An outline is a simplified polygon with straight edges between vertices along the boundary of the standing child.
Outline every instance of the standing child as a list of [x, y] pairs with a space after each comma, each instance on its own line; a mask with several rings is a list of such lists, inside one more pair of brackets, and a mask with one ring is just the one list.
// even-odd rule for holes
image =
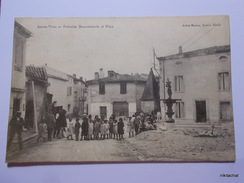
[[74, 125], [72, 119], [72, 117], [69, 117], [69, 119], [67, 131], [67, 137], [68, 141], [70, 136], [72, 141], [73, 139], [74, 129]]
[[88, 121], [89, 125], [88, 132], [89, 140], [92, 140], [94, 128], [93, 120], [92, 119], [92, 115], [89, 115], [88, 119], [89, 117]]
[[113, 119], [114, 118], [110, 117], [109, 122], [109, 138], [112, 138], [113, 130]]
[[118, 125], [117, 120], [114, 120], [113, 126], [113, 130], [114, 138], [115, 140], [115, 136], [118, 140]]
[[119, 140], [123, 140], [124, 128], [124, 123], [122, 118], [119, 118], [118, 126], [118, 130]]
[[40, 138], [43, 138], [44, 143], [45, 142], [47, 135], [47, 131], [46, 133], [47, 129], [47, 126], [45, 122], [45, 119], [42, 119], [42, 120], [38, 127], [38, 131], [37, 144]]
[[100, 129], [101, 125], [100, 120], [99, 121], [98, 117], [95, 117], [94, 133], [94, 139], [98, 140], [99, 138]]
[[101, 124], [100, 131], [101, 135], [101, 139], [105, 139], [106, 129], [106, 125], [104, 121], [102, 119]]
[[105, 120], [105, 135], [107, 138], [108, 140], [109, 136], [109, 129], [110, 127], [107, 120]]
[[129, 138], [134, 136], [134, 120], [130, 117], [129, 116], [129, 120], [127, 124], [127, 130], [129, 134]]
[[75, 131], [76, 141], [78, 141], [80, 128], [79, 118], [77, 116], [75, 126]]

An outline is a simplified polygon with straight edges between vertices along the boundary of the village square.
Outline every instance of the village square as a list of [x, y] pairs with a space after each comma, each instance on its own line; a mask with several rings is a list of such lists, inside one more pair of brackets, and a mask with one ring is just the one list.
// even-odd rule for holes
[[137, 70], [132, 73], [119, 73], [116, 68], [99, 68], [91, 70], [93, 77], [84, 76], [83, 73], [67, 73], [55, 68], [44, 62], [42, 65], [26, 64], [26, 43], [35, 36], [33, 33], [15, 20], [14, 31], [14, 42], [9, 121], [6, 163], [18, 163], [69, 162], [132, 162], [145, 161], [149, 162], [160, 161], [235, 161], [235, 147], [232, 105], [230, 45], [212, 46], [185, 52], [180, 44], [176, 53], [163, 56], [156, 55], [155, 50], [152, 51], [153, 63], [152, 67], [148, 67], [148, 72], [139, 74]]

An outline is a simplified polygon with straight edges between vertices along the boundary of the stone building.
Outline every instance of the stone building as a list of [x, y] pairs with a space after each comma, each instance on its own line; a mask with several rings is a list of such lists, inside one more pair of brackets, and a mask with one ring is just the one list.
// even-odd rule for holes
[[31, 37], [32, 33], [20, 24], [19, 23], [15, 21], [14, 28], [13, 52], [12, 75], [11, 90], [10, 103], [10, 107], [9, 118], [10, 120], [17, 111], [21, 111], [22, 113], [22, 117], [26, 116], [25, 115], [25, 109], [26, 103], [25, 94], [26, 90], [25, 85], [26, 78], [25, 77], [26, 52], [26, 45], [27, 39]]
[[[175, 117], [178, 121], [209, 122], [229, 121], [233, 120], [232, 105], [231, 78], [231, 68], [230, 45], [223, 46], [218, 46], [186, 52], [182, 52], [181, 46], [178, 54], [157, 58], [159, 62], [161, 79], [160, 84], [160, 98], [164, 99], [168, 97], [166, 92], [165, 82], [168, 77], [172, 83], [172, 91], [173, 93], [172, 98], [182, 100], [177, 102], [174, 106]], [[162, 114], [165, 114], [165, 106], [162, 101], [161, 104]]]
[[140, 99], [142, 95], [146, 83], [146, 79], [142, 78], [139, 74], [133, 75], [123, 74], [119, 74], [113, 71], [112, 70], [108, 71], [108, 76], [104, 77], [103, 69], [100, 69], [100, 72], [95, 72], [95, 80], [90, 80], [86, 82], [87, 86], [88, 95], [87, 99], [88, 105], [88, 114], [103, 116], [107, 117], [107, 118], [114, 114], [117, 116], [124, 115], [128, 117], [132, 115], [136, 112], [141, 111], [141, 103]]

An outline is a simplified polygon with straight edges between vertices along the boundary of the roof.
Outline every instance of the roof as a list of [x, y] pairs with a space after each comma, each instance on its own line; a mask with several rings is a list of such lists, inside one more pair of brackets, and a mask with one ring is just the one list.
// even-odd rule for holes
[[140, 100], [143, 101], [148, 101], [159, 100], [160, 96], [159, 98], [159, 86], [153, 73], [152, 69], [151, 69], [147, 80], [146, 85], [143, 92], [142, 96]]
[[128, 82], [146, 82], [146, 79], [142, 77], [138, 74], [133, 75], [123, 74], [116, 74], [116, 75], [99, 79], [96, 79], [87, 81], [87, 84], [95, 84], [101, 82], [110, 83], [114, 83], [123, 81]]
[[32, 79], [36, 79], [38, 80], [45, 81], [46, 83], [47, 79], [47, 73], [44, 67], [38, 67], [30, 66], [26, 66], [26, 76], [32, 78]]
[[20, 24], [19, 23], [15, 21], [15, 30], [20, 34], [26, 38], [28, 38], [32, 36], [32, 33]]
[[201, 49], [196, 50], [192, 51], [186, 52], [181, 53], [167, 56], [161, 57], [156, 58], [160, 61], [167, 60], [175, 59], [186, 58], [200, 56], [213, 54], [224, 53], [230, 52], [230, 45], [226, 45], [222, 46], [217, 46]]
[[46, 70], [47, 74], [48, 77], [61, 80], [66, 81], [70, 80], [69, 79], [66, 73], [62, 72], [46, 66], [44, 66]]
[[73, 76], [73, 81], [76, 82], [80, 82], [85, 83], [85, 81], [83, 79], [79, 78], [74, 78]]

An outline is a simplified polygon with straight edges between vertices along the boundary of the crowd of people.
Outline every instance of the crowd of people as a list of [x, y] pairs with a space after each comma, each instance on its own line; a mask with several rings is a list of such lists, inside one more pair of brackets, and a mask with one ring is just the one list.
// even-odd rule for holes
[[67, 111], [63, 110], [59, 112], [58, 116], [55, 120], [51, 113], [43, 121], [39, 126], [39, 133], [37, 141], [42, 137], [46, 141], [45, 129], [47, 130], [48, 140], [52, 140], [52, 136], [58, 138], [67, 138], [67, 140], [91, 140], [116, 139], [120, 140], [124, 140], [125, 128], [129, 138], [134, 136], [145, 130], [152, 130], [156, 129], [156, 124], [157, 118], [152, 115], [145, 116], [144, 113], [136, 114], [131, 117], [126, 117], [123, 115], [116, 117], [115, 115], [111, 115], [108, 120], [103, 116], [99, 117], [97, 114], [93, 119], [92, 115], [85, 116], [81, 118], [79, 117], [75, 117], [69, 116], [66, 122], [66, 112]]
[[[46, 140], [50, 141], [54, 138], [59, 138], [57, 139], [66, 138], [69, 140], [94, 140], [113, 139], [124, 140], [125, 129], [128, 134], [128, 138], [133, 137], [143, 131], [148, 130], [153, 130], [157, 128], [155, 122], [160, 119], [159, 115], [146, 115], [143, 113], [135, 114], [131, 117], [125, 117], [123, 114], [117, 117], [113, 114], [109, 117], [108, 121], [104, 116], [99, 117], [97, 114], [93, 119], [92, 115], [85, 116], [81, 118], [69, 116], [67, 121], [66, 110], [60, 110], [55, 116], [52, 111], [53, 110], [49, 110], [45, 117], [43, 117], [38, 127], [38, 132], [37, 143], [41, 137], [45, 143]], [[8, 148], [12, 142], [14, 136], [17, 132], [18, 137], [19, 145], [20, 150], [22, 147], [22, 127], [25, 121], [20, 117], [22, 113], [17, 112], [16, 116], [14, 116], [10, 123], [11, 128], [10, 133], [10, 137], [8, 141]]]

